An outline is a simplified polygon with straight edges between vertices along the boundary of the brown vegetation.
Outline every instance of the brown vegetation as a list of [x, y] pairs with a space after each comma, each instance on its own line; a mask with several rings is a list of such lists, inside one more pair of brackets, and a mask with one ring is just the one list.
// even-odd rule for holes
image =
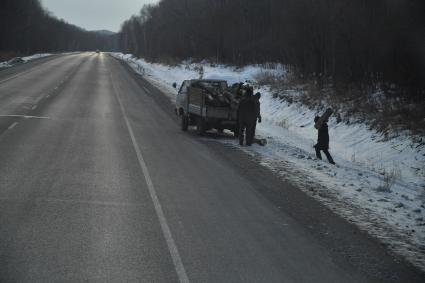
[[336, 110], [335, 114], [338, 122], [348, 123], [355, 123], [359, 122], [368, 124], [370, 128], [382, 133], [388, 138], [396, 136], [403, 132], [411, 134], [416, 142], [420, 144], [425, 144], [425, 100], [419, 98], [425, 94], [411, 96], [407, 96], [402, 88], [398, 88], [393, 84], [389, 85], [378, 83], [374, 85], [361, 84], [357, 83], [343, 84], [336, 84], [330, 81], [319, 83], [320, 79], [301, 79], [289, 74], [284, 78], [279, 78], [271, 76], [267, 78], [267, 74], [261, 74], [259, 78], [259, 82], [264, 84], [271, 85], [272, 90], [275, 94], [275, 98], [284, 100], [290, 103], [300, 103], [318, 111], [322, 111], [328, 107], [330, 107]]

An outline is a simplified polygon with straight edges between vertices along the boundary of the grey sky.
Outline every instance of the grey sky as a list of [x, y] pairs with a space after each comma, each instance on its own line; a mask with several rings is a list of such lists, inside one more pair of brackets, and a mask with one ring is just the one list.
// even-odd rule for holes
[[69, 23], [76, 25], [88, 30], [99, 30], [104, 29], [116, 32], [119, 31], [122, 22], [134, 15], [139, 13], [144, 4], [155, 3], [159, 2], [159, 0], [42, 0], [43, 6], [57, 17], [63, 19]]

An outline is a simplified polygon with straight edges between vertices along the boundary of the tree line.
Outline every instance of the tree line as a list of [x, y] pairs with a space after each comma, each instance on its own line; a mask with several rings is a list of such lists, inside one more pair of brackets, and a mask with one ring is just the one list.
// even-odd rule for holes
[[301, 77], [312, 76], [345, 82], [368, 81], [388, 81], [407, 86], [425, 87], [425, 1], [418, 0], [260, 0], [162, 0], [158, 4], [144, 6], [140, 13], [123, 23], [119, 36], [119, 45], [122, 50], [152, 60], [196, 58], [241, 65], [251, 63], [278, 62], [291, 66]]
[[0, 59], [6, 60], [9, 56], [24, 55], [42, 52], [55, 52], [84, 51], [100, 49], [112, 49], [114, 45], [114, 38], [110, 36], [101, 34], [96, 32], [90, 32], [76, 26], [69, 24], [62, 20], [56, 18], [43, 8], [39, 0], [2, 0], [0, 12]]

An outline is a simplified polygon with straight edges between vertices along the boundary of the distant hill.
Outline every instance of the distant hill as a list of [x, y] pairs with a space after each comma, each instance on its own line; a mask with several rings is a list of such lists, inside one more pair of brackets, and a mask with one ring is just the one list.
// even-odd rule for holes
[[102, 35], [108, 35], [106, 36], [114, 35], [117, 33], [107, 30], [93, 30], [95, 31], [91, 31]]

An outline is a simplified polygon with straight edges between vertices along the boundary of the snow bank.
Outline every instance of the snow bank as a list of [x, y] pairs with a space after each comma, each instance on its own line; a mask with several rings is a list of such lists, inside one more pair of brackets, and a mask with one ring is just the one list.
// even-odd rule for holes
[[8, 63], [6, 62], [0, 62], [0, 70], [1, 68], [5, 68], [9, 67]]
[[[316, 160], [313, 147], [317, 138], [317, 132], [313, 126], [313, 119], [318, 113], [298, 103], [291, 103], [281, 100], [268, 87], [262, 87], [257, 90], [262, 93], [261, 106], [263, 122], [257, 126], [257, 134], [268, 139], [267, 147], [254, 146], [241, 149], [256, 157], [262, 165], [266, 166], [297, 186], [361, 228], [378, 238], [396, 252], [403, 255], [425, 271], [425, 148], [423, 144], [416, 144], [406, 135], [389, 140], [362, 124], [349, 124], [339, 123], [331, 118], [329, 122], [330, 150], [338, 166], [331, 165], [325, 161]], [[142, 59], [137, 59], [130, 55], [115, 53], [111, 55], [126, 61], [138, 72], [166, 93], [173, 100], [178, 90], [171, 86], [175, 82], [179, 85], [185, 79], [199, 78], [202, 71], [204, 78], [224, 79], [231, 83], [245, 81], [255, 85], [257, 75], [263, 72], [268, 72], [279, 77], [285, 75], [285, 69], [277, 64], [271, 70], [260, 66], [249, 66], [241, 68], [203, 63], [192, 64], [188, 61], [176, 66], [149, 63]], [[238, 147], [236, 140], [221, 140]]]
[[35, 54], [30, 56], [24, 57], [22, 57], [23, 60], [27, 62], [30, 61], [37, 59], [39, 59], [45, 57], [52, 56], [52, 54], [48, 53], [44, 53], [40, 54]]
[[[47, 57], [53, 55], [49, 53], [43, 53], [41, 54], [35, 54], [30, 56], [22, 57], [22, 59], [25, 63], [30, 61], [45, 57]], [[8, 64], [8, 61], [3, 61], [5, 62], [0, 62], [0, 68], [7, 68], [12, 66]]]

